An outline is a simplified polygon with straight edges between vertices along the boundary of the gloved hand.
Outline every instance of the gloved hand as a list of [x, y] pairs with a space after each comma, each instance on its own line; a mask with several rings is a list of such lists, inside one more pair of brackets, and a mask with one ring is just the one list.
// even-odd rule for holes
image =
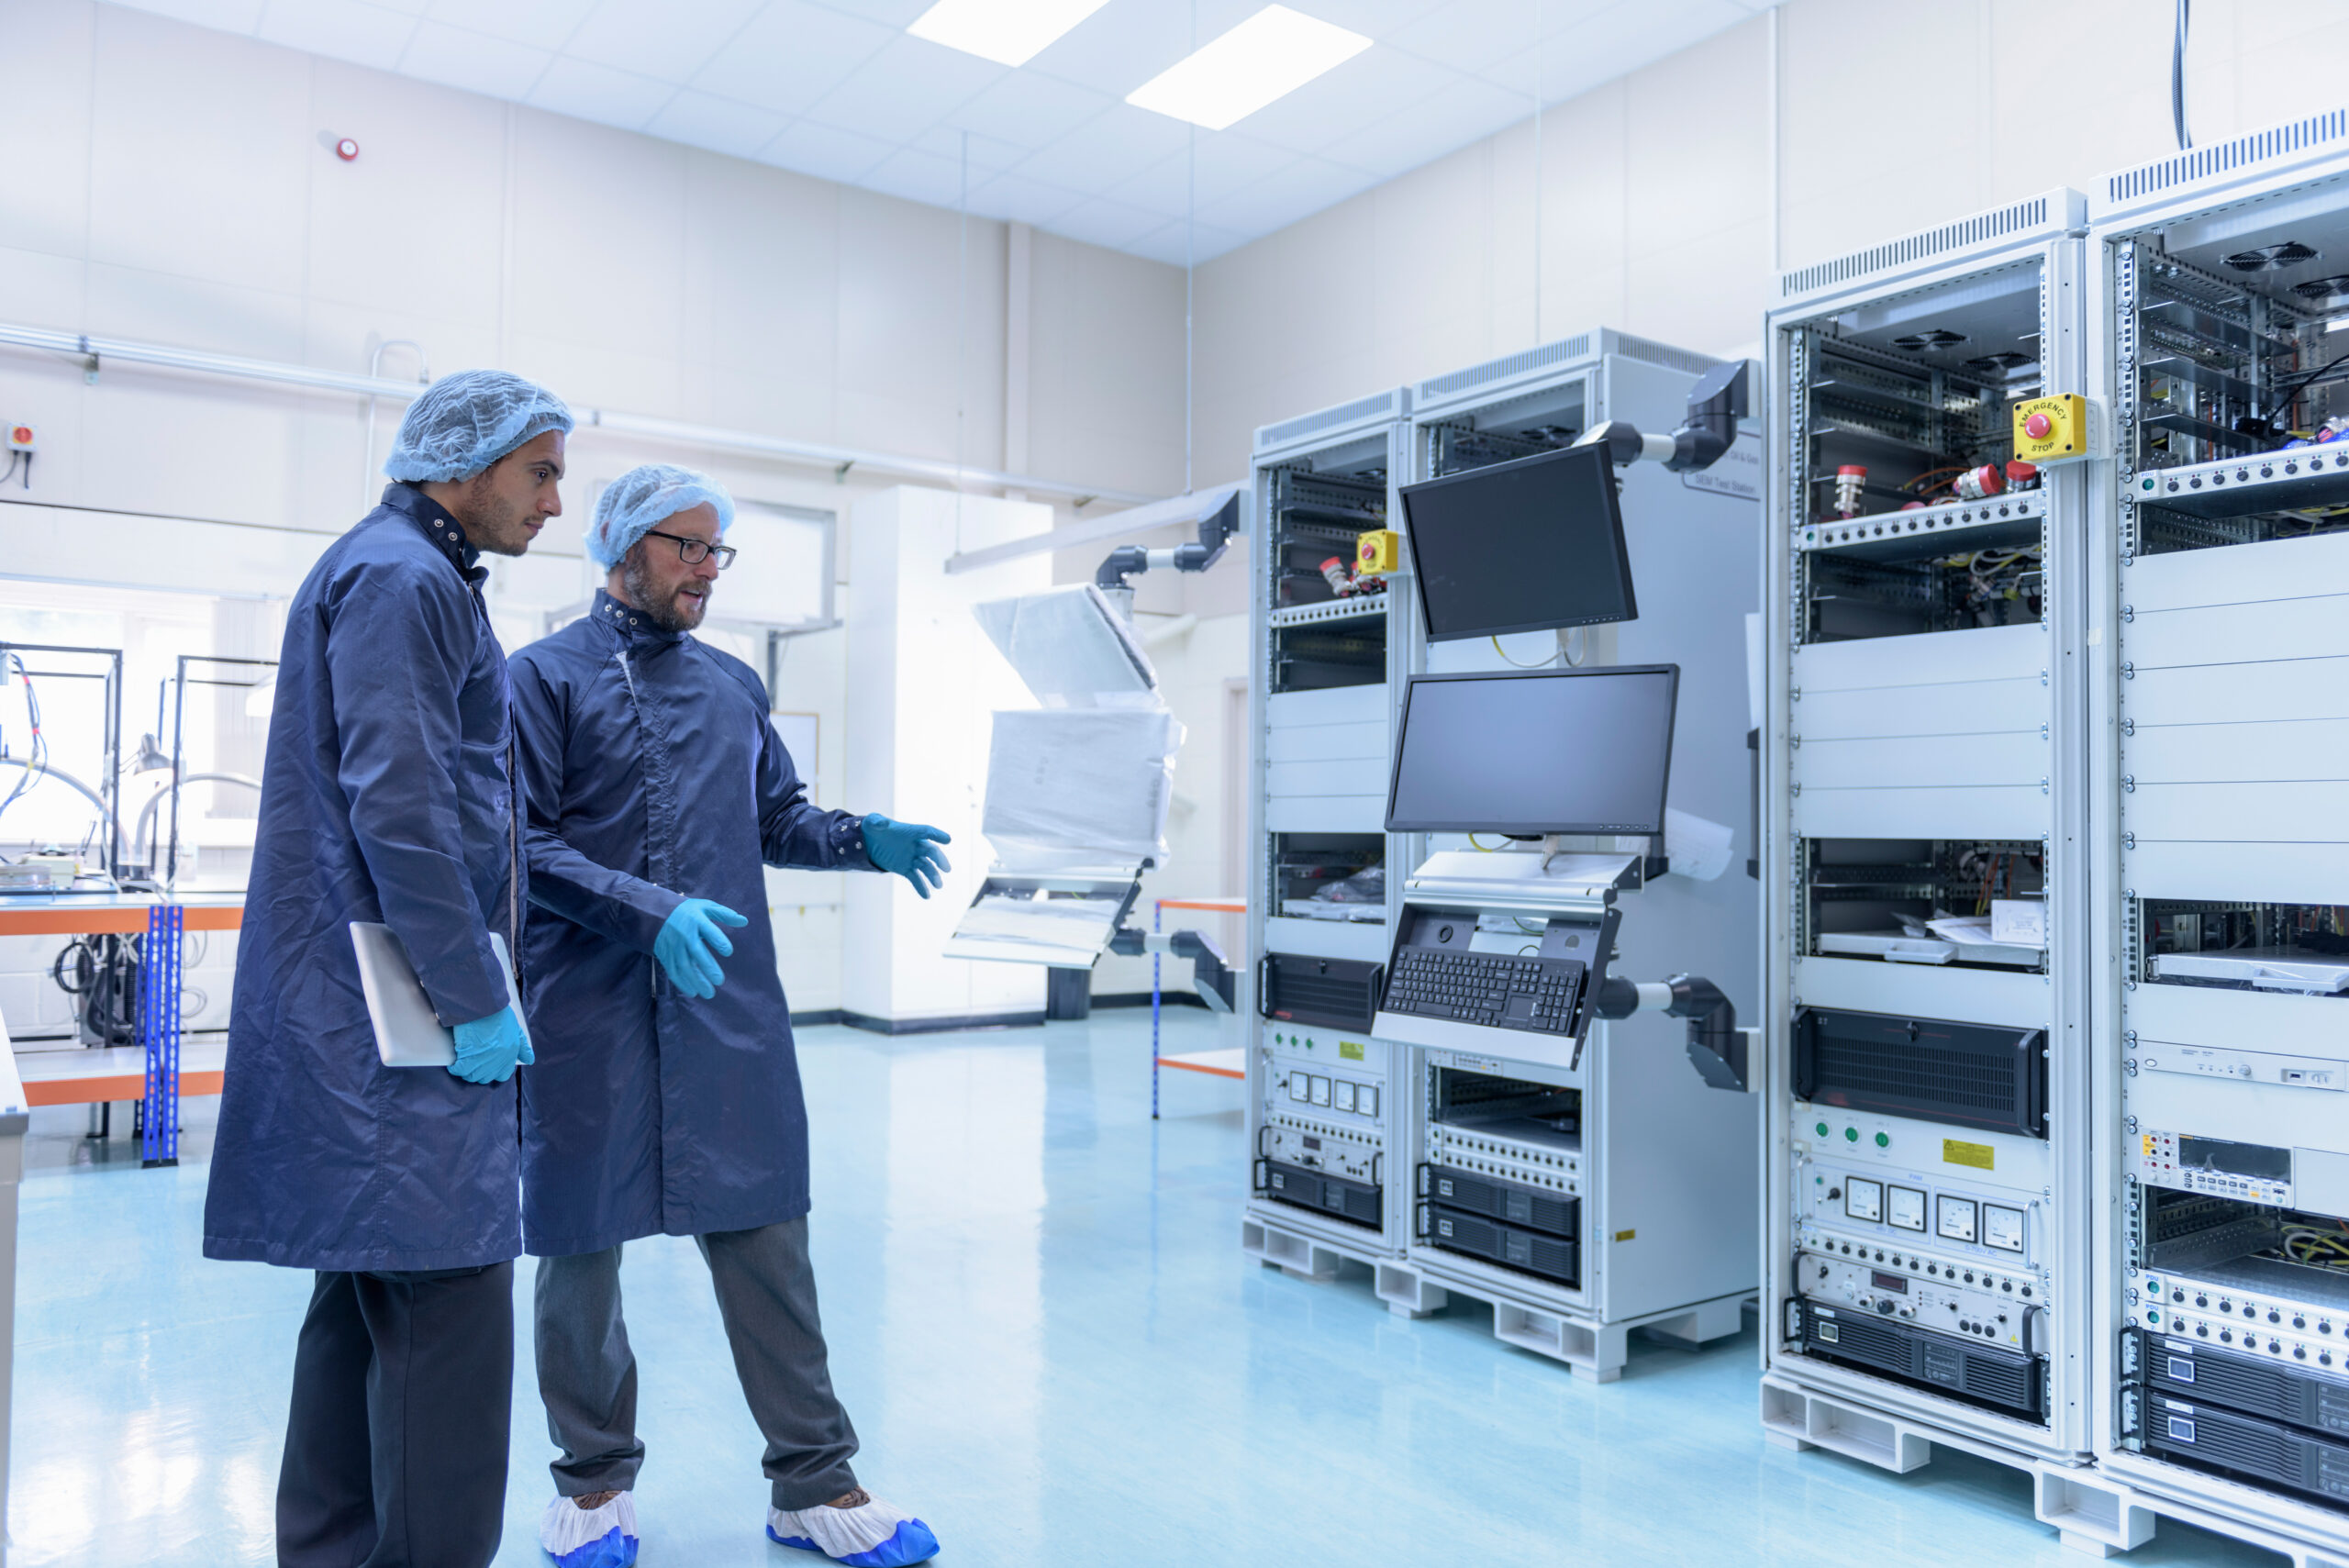
[[863, 818], [863, 840], [868, 857], [878, 870], [905, 876], [923, 898], [928, 899], [931, 888], [942, 886], [942, 874], [952, 867], [936, 845], [951, 842], [951, 835], [934, 827], [897, 822], [876, 812]]
[[671, 914], [656, 939], [654, 954], [674, 987], [684, 994], [704, 999], [711, 998], [726, 976], [718, 960], [731, 955], [734, 948], [718, 926], [745, 927], [749, 922], [745, 917], [714, 901], [689, 897]]
[[502, 1084], [511, 1077], [518, 1064], [533, 1064], [535, 1057], [516, 1009], [510, 1005], [496, 1013], [455, 1026], [456, 1060], [448, 1069], [453, 1075], [475, 1084]]

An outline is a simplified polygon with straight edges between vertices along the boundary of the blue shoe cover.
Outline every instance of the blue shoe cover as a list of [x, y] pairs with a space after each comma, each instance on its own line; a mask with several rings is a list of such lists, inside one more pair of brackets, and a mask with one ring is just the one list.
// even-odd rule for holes
[[823, 1506], [798, 1511], [770, 1510], [766, 1533], [778, 1544], [819, 1553], [852, 1568], [906, 1568], [935, 1557], [941, 1549], [933, 1531], [923, 1522], [875, 1498], [855, 1508], [840, 1509]]
[[631, 1568], [638, 1559], [639, 1542], [632, 1493], [624, 1490], [596, 1508], [584, 1511], [569, 1497], [557, 1496], [549, 1506], [541, 1519], [540, 1546], [558, 1568]]

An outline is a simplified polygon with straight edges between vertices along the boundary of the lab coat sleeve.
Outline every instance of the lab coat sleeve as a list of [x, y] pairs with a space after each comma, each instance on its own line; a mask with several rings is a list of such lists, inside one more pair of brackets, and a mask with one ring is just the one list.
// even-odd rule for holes
[[436, 561], [429, 571], [375, 565], [356, 573], [333, 602], [324, 647], [338, 743], [337, 777], [350, 809], [351, 826], [384, 921], [400, 941], [442, 1024], [452, 1026], [494, 1015], [511, 1002], [467, 868], [460, 815], [461, 692], [484, 630], [464, 586]]
[[560, 836], [561, 812], [570, 728], [569, 690], [551, 679], [527, 651], [510, 662], [519, 765], [524, 794], [524, 851], [529, 872], [529, 902], [635, 951], [651, 954], [662, 926], [686, 895], [592, 861]]
[[861, 815], [819, 809], [807, 799], [807, 788], [768, 716], [769, 701], [762, 683], [745, 668], [730, 672], [754, 696], [758, 731], [757, 791], [763, 859], [775, 867], [825, 870], [874, 870], [863, 846]]

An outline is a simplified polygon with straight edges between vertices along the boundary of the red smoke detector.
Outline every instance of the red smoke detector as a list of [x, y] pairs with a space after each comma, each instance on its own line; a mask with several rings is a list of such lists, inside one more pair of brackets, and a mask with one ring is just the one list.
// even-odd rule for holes
[[337, 140], [334, 150], [339, 159], [347, 162], [357, 160], [360, 150], [359, 144], [353, 139], [346, 137]]

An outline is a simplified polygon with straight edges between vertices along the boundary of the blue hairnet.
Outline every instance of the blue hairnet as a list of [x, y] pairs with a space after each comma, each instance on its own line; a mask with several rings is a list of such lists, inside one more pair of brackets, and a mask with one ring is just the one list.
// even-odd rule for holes
[[568, 407], [554, 394], [523, 378], [501, 371], [477, 370], [451, 373], [432, 383], [408, 408], [384, 466], [384, 474], [396, 482], [451, 481], [473, 476], [548, 429], [570, 432], [574, 423]]
[[585, 531], [584, 545], [588, 556], [608, 573], [646, 533], [672, 517], [706, 502], [715, 507], [721, 537], [735, 517], [734, 501], [721, 484], [698, 472], [670, 464], [643, 464], [628, 472], [607, 486], [596, 503], [595, 517]]

